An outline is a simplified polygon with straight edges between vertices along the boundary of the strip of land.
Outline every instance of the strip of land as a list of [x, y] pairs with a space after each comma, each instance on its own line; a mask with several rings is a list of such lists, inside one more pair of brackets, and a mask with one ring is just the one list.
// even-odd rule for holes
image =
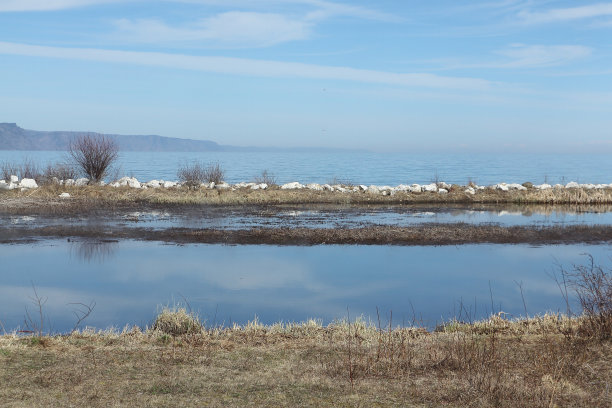
[[29, 241], [44, 238], [52, 238], [116, 240], [124, 239], [181, 243], [229, 244], [254, 245], [260, 244], [277, 245], [323, 245], [327, 244], [346, 245], [402, 245], [407, 246], [430, 245], [495, 244], [572, 244], [579, 243], [596, 244], [612, 242], [612, 225], [591, 226], [583, 225], [557, 226], [544, 227], [524, 226], [474, 225], [460, 223], [458, 224], [429, 224], [410, 227], [376, 226], [359, 228], [259, 228], [233, 230], [215, 229], [170, 228], [158, 230], [153, 229], [89, 226], [68, 226], [58, 225], [28, 228], [0, 227], [0, 243], [12, 243], [26, 240]]
[[588, 317], [570, 319], [554, 315], [510, 322], [498, 316], [473, 324], [451, 323], [433, 332], [417, 328], [385, 327], [388, 323], [383, 315], [382, 323], [341, 322], [322, 327], [318, 322], [264, 326], [256, 322], [230, 328], [207, 328], [188, 320], [183, 310], [174, 320], [143, 330], [136, 327], [118, 331], [79, 331], [68, 335], [6, 334], [0, 337], [0, 402], [5, 407], [121, 406], [132, 407], [150, 406], [273, 407], [283, 406], [298, 407], [330, 406], [341, 407], [425, 407], [436, 406], [459, 407], [532, 407], [537, 406], [608, 407], [612, 405], [612, 344]]
[[[154, 206], [158, 208], [174, 208], [182, 206], [217, 205], [231, 206], [301, 204], [333, 204], [349, 206], [430, 204], [437, 205], [472, 204], [485, 204], [498, 205], [503, 204], [526, 205], [538, 204], [549, 205], [601, 205], [612, 204], [612, 188], [595, 189], [573, 188], [538, 190], [534, 188], [519, 190], [504, 191], [496, 189], [477, 190], [474, 195], [466, 193], [463, 187], [451, 188], [444, 194], [433, 192], [398, 192], [392, 195], [375, 194], [365, 191], [358, 192], [318, 191], [303, 189], [284, 190], [277, 187], [271, 187], [265, 190], [254, 190], [249, 188], [229, 189], [204, 188], [190, 189], [185, 187], [137, 189], [128, 187], [93, 186], [66, 186], [52, 184], [33, 189], [0, 190], [0, 213], [37, 213], [60, 214], [79, 213], [104, 209], [136, 209], [147, 206]], [[60, 198], [62, 193], [67, 193], [68, 197]]]

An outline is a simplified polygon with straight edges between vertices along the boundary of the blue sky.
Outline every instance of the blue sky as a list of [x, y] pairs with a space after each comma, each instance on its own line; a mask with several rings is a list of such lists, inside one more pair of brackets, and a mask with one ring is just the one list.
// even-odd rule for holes
[[15, 122], [25, 128], [41, 130], [84, 130], [128, 134], [153, 134], [211, 140], [231, 145], [345, 147], [387, 151], [561, 152], [612, 152], [612, 2], [566, 1], [430, 1], [224, 0], [0, 0], [0, 121]]

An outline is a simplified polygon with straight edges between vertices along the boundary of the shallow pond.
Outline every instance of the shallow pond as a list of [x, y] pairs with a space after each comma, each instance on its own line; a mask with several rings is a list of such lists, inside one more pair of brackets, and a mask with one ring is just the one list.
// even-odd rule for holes
[[498, 224], [504, 226], [542, 226], [583, 224], [588, 225], [612, 225], [612, 206], [550, 207], [539, 205], [518, 207], [514, 206], [449, 206], [441, 207], [420, 205], [390, 206], [371, 206], [349, 207], [326, 205], [309, 205], [308, 207], [298, 206], [252, 206], [243, 208], [206, 206], [177, 208], [165, 210], [150, 210], [64, 217], [59, 216], [13, 215], [0, 215], [0, 227], [19, 228], [27, 228], [60, 225], [114, 227], [128, 228], [132, 227], [158, 229], [175, 227], [188, 228], [241, 229], [286, 227], [299, 228], [351, 228], [375, 225], [412, 226], [420, 224], [439, 223]]
[[318, 246], [308, 247], [193, 245], [176, 246], [152, 242], [127, 241], [110, 242], [49, 240], [30, 244], [0, 245], [0, 320], [7, 331], [22, 327], [27, 308], [32, 317], [38, 312], [32, 301], [35, 290], [44, 301], [45, 327], [57, 332], [70, 330], [76, 321], [74, 303], [97, 304], [85, 324], [100, 328], [130, 324], [149, 325], [160, 306], [186, 303], [211, 325], [244, 323], [256, 317], [265, 324], [283, 321], [301, 321], [313, 317], [327, 323], [336, 319], [359, 316], [375, 319], [377, 306], [385, 323], [391, 310], [394, 323], [408, 325], [415, 321], [430, 327], [453, 316], [459, 316], [465, 320], [475, 319], [500, 310], [512, 316], [525, 315], [521, 286], [528, 314], [566, 310], [566, 305], [552, 275], [560, 270], [558, 264], [566, 267], [587, 261], [584, 253], [591, 253], [597, 262], [610, 264], [612, 246], [571, 245], [534, 247], [522, 245], [466, 245], [457, 247]]

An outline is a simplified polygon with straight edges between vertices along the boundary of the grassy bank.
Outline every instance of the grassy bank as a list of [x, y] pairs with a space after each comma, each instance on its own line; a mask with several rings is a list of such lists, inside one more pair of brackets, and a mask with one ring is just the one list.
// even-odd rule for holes
[[0, 337], [0, 396], [3, 406], [15, 407], [46, 406], [421, 406], [525, 407], [542, 406], [608, 407], [612, 402], [612, 344], [587, 317], [571, 318], [551, 315], [516, 321], [505, 320], [499, 316], [472, 324], [452, 323], [431, 332], [416, 328], [390, 328], [388, 323], [342, 322], [324, 326], [316, 322], [264, 326], [256, 322], [230, 328], [206, 328], [182, 310], [164, 311], [150, 330], [127, 328], [122, 331], [85, 331], [63, 336], [24, 337], [9, 333]]
[[[532, 188], [522, 191], [504, 191], [492, 189], [478, 190], [474, 195], [466, 193], [462, 187], [450, 188], [448, 193], [424, 192], [417, 193], [399, 192], [393, 195], [374, 194], [367, 192], [351, 192], [300, 190], [285, 190], [275, 187], [265, 190], [252, 190], [248, 188], [232, 189], [194, 189], [181, 188], [137, 189], [126, 187], [117, 188], [106, 186], [61, 186], [52, 184], [31, 190], [8, 190], [0, 191], [0, 209], [5, 212], [25, 212], [29, 211], [46, 212], [85, 211], [98, 208], [138, 208], [146, 205], [160, 207], [168, 207], [186, 205], [263, 205], [286, 204], [324, 204], [365, 205], [384, 204], [391, 205], [414, 204], [502, 204], [595, 205], [612, 204], [612, 189], [586, 189], [580, 188], [539, 190]], [[59, 193], [69, 193], [71, 198], [59, 198]]]

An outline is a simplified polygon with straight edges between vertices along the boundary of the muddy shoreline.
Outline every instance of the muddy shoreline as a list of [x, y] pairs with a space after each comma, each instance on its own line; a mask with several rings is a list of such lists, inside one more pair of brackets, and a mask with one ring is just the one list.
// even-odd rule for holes
[[156, 241], [179, 244], [197, 243], [237, 245], [285, 245], [300, 246], [323, 245], [389, 245], [414, 246], [481, 244], [522, 244], [543, 245], [584, 243], [591, 244], [612, 243], [612, 226], [604, 225], [588, 226], [584, 225], [539, 227], [523, 226], [473, 225], [461, 223], [457, 224], [430, 224], [411, 227], [375, 226], [359, 228], [260, 228], [233, 230], [213, 229], [170, 228], [159, 230], [140, 228], [101, 228], [97, 226], [51, 226], [16, 229], [10, 228], [0, 228], [0, 243], [6, 244], [58, 238], [73, 240], [96, 240], [100, 241], [131, 240]]

